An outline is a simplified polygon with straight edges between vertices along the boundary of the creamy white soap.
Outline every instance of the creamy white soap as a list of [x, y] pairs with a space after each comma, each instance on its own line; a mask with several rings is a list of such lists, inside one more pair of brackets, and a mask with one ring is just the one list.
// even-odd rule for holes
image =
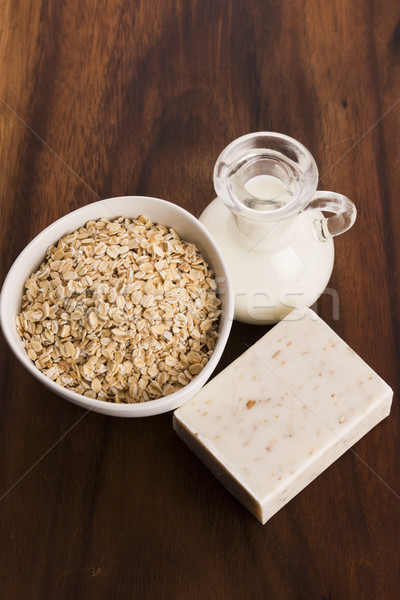
[[367, 432], [389, 414], [393, 393], [390, 387], [326, 324], [310, 309], [294, 311], [205, 386], [193, 399], [175, 411], [173, 421], [176, 432], [240, 501], [264, 524], [268, 519]]

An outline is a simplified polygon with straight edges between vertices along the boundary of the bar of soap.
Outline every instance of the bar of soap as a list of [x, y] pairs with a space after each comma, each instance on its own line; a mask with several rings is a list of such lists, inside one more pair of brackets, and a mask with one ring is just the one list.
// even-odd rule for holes
[[263, 524], [358, 440], [389, 414], [393, 395], [391, 388], [323, 321], [310, 309], [295, 310], [211, 381], [192, 399], [175, 411], [173, 418], [174, 429], [182, 439], [214, 473], [217, 477]]

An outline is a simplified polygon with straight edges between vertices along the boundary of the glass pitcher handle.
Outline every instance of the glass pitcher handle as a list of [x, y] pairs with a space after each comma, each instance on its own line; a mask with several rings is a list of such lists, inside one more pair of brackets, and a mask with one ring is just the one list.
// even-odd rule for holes
[[313, 220], [318, 236], [321, 241], [325, 241], [330, 238], [339, 235], [352, 227], [356, 219], [357, 211], [355, 205], [345, 196], [338, 193], [326, 191], [317, 191], [314, 196], [313, 200], [307, 205], [305, 210], [312, 209], [317, 209], [323, 212], [335, 213], [331, 216]]

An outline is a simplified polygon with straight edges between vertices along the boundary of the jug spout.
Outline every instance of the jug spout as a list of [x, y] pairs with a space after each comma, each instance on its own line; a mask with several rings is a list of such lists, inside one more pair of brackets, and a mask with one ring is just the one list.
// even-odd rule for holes
[[241, 216], [247, 220], [262, 223], [274, 222], [298, 214], [312, 199], [317, 186], [318, 172], [315, 162], [306, 148], [288, 136], [267, 132], [261, 132], [243, 136], [226, 147], [217, 159], [214, 170], [214, 185], [217, 195], [235, 215]]

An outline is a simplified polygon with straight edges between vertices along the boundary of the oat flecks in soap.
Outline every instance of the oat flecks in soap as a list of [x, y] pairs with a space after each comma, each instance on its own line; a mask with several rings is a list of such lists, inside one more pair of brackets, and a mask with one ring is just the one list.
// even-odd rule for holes
[[174, 427], [177, 433], [239, 500], [264, 524], [268, 519], [367, 432], [389, 414], [393, 393], [389, 386], [325, 323], [311, 309], [295, 310], [210, 382], [190, 401], [174, 412]]

